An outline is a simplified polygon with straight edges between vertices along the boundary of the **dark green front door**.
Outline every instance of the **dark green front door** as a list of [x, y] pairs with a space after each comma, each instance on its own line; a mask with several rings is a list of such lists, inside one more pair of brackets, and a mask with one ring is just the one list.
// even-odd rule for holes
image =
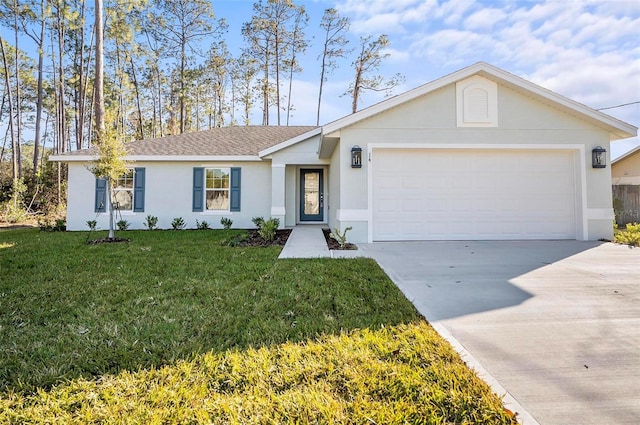
[[323, 169], [300, 169], [300, 221], [323, 221], [324, 200], [323, 183]]

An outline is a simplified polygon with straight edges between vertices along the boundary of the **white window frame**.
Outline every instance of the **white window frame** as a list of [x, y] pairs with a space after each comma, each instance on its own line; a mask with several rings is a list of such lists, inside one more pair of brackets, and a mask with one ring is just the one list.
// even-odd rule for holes
[[[231, 181], [231, 167], [205, 167], [204, 172], [204, 208], [203, 212], [211, 213], [222, 212], [230, 212], [230, 205], [231, 201], [230, 197]], [[210, 192], [227, 192], [227, 209], [210, 209], [207, 202], [207, 193]], [[228, 179], [228, 184], [226, 188], [214, 188], [216, 187], [209, 188], [207, 182], [207, 175], [209, 171], [214, 171], [218, 170], [227, 175]]]
[[[133, 212], [135, 203], [135, 168], [127, 168], [127, 172], [116, 180], [116, 185], [112, 192], [112, 203], [114, 206], [114, 210], [124, 212]], [[125, 209], [120, 208], [120, 204], [116, 202], [116, 194], [119, 192], [131, 192], [131, 208]], [[119, 182], [122, 180], [127, 181], [128, 176], [129, 172], [131, 175], [131, 184], [130, 188], [125, 187], [119, 188]]]

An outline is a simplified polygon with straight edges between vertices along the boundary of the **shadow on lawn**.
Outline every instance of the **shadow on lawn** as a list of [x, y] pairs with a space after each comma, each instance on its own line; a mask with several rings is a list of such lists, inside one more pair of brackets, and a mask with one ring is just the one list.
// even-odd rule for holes
[[281, 247], [227, 247], [219, 244], [233, 235], [234, 231], [173, 231], [162, 232], [134, 231], [122, 232], [132, 241], [126, 244], [85, 245], [86, 233], [39, 233], [35, 230], [3, 231], [0, 242], [7, 245], [0, 253], [0, 392], [15, 391], [27, 393], [78, 378], [92, 379], [107, 374], [161, 367], [198, 354], [309, 340], [323, 334], [337, 334], [343, 330], [397, 325], [420, 319], [418, 313], [372, 259], [333, 260], [329, 259], [277, 260]]

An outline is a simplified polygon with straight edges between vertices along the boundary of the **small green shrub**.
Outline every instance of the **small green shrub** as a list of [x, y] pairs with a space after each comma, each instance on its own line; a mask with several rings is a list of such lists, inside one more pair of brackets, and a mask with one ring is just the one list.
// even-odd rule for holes
[[335, 229], [331, 232], [329, 236], [337, 241], [340, 246], [341, 249], [344, 249], [346, 245], [347, 241], [347, 239], [346, 235], [348, 231], [352, 230], [351, 226], [345, 228], [344, 232], [341, 235], [338, 228], [333, 228]]
[[66, 231], [66, 219], [53, 219], [45, 217], [38, 220], [38, 224], [40, 231], [53, 232]]
[[264, 223], [264, 218], [262, 217], [253, 217], [251, 220], [253, 223], [258, 229], [261, 228]]
[[153, 230], [157, 228], [158, 219], [156, 216], [148, 215], [147, 214], [144, 224], [147, 228], [149, 230]]
[[261, 238], [268, 242], [272, 242], [275, 238], [276, 232], [279, 227], [280, 222], [278, 218], [271, 218], [268, 220], [264, 221], [258, 231]]
[[126, 231], [130, 227], [130, 223], [126, 220], [119, 220], [116, 224], [119, 231]]
[[631, 246], [640, 246], [640, 223], [627, 223], [625, 230], [619, 230], [615, 224], [614, 227], [614, 241], [618, 243], [625, 244]]
[[233, 223], [233, 222], [230, 218], [222, 217], [220, 221], [220, 222], [224, 229], [230, 229]]
[[28, 216], [26, 209], [22, 205], [22, 203], [15, 204], [13, 201], [9, 201], [5, 204], [4, 211], [4, 218], [6, 222], [11, 223], [19, 223], [23, 222], [27, 220]]
[[97, 222], [96, 220], [88, 220], [86, 223], [89, 228], [90, 231], [94, 231], [96, 230]]
[[183, 218], [181, 217], [177, 217], [173, 219], [171, 225], [174, 231], [175, 230], [181, 230], [185, 228], [186, 224]]
[[197, 219], [196, 222], [196, 228], [199, 230], [209, 230], [210, 228], [210, 226], [208, 222], [204, 220], [201, 222], [200, 223]]

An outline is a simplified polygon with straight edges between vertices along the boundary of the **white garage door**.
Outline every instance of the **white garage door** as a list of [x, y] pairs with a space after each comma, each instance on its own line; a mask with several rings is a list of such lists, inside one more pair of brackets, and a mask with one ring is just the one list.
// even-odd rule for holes
[[570, 151], [546, 150], [492, 150], [381, 149], [373, 151], [372, 165], [373, 185], [373, 239], [377, 241], [410, 240], [489, 240], [512, 239], [576, 239], [576, 234], [574, 153]]

